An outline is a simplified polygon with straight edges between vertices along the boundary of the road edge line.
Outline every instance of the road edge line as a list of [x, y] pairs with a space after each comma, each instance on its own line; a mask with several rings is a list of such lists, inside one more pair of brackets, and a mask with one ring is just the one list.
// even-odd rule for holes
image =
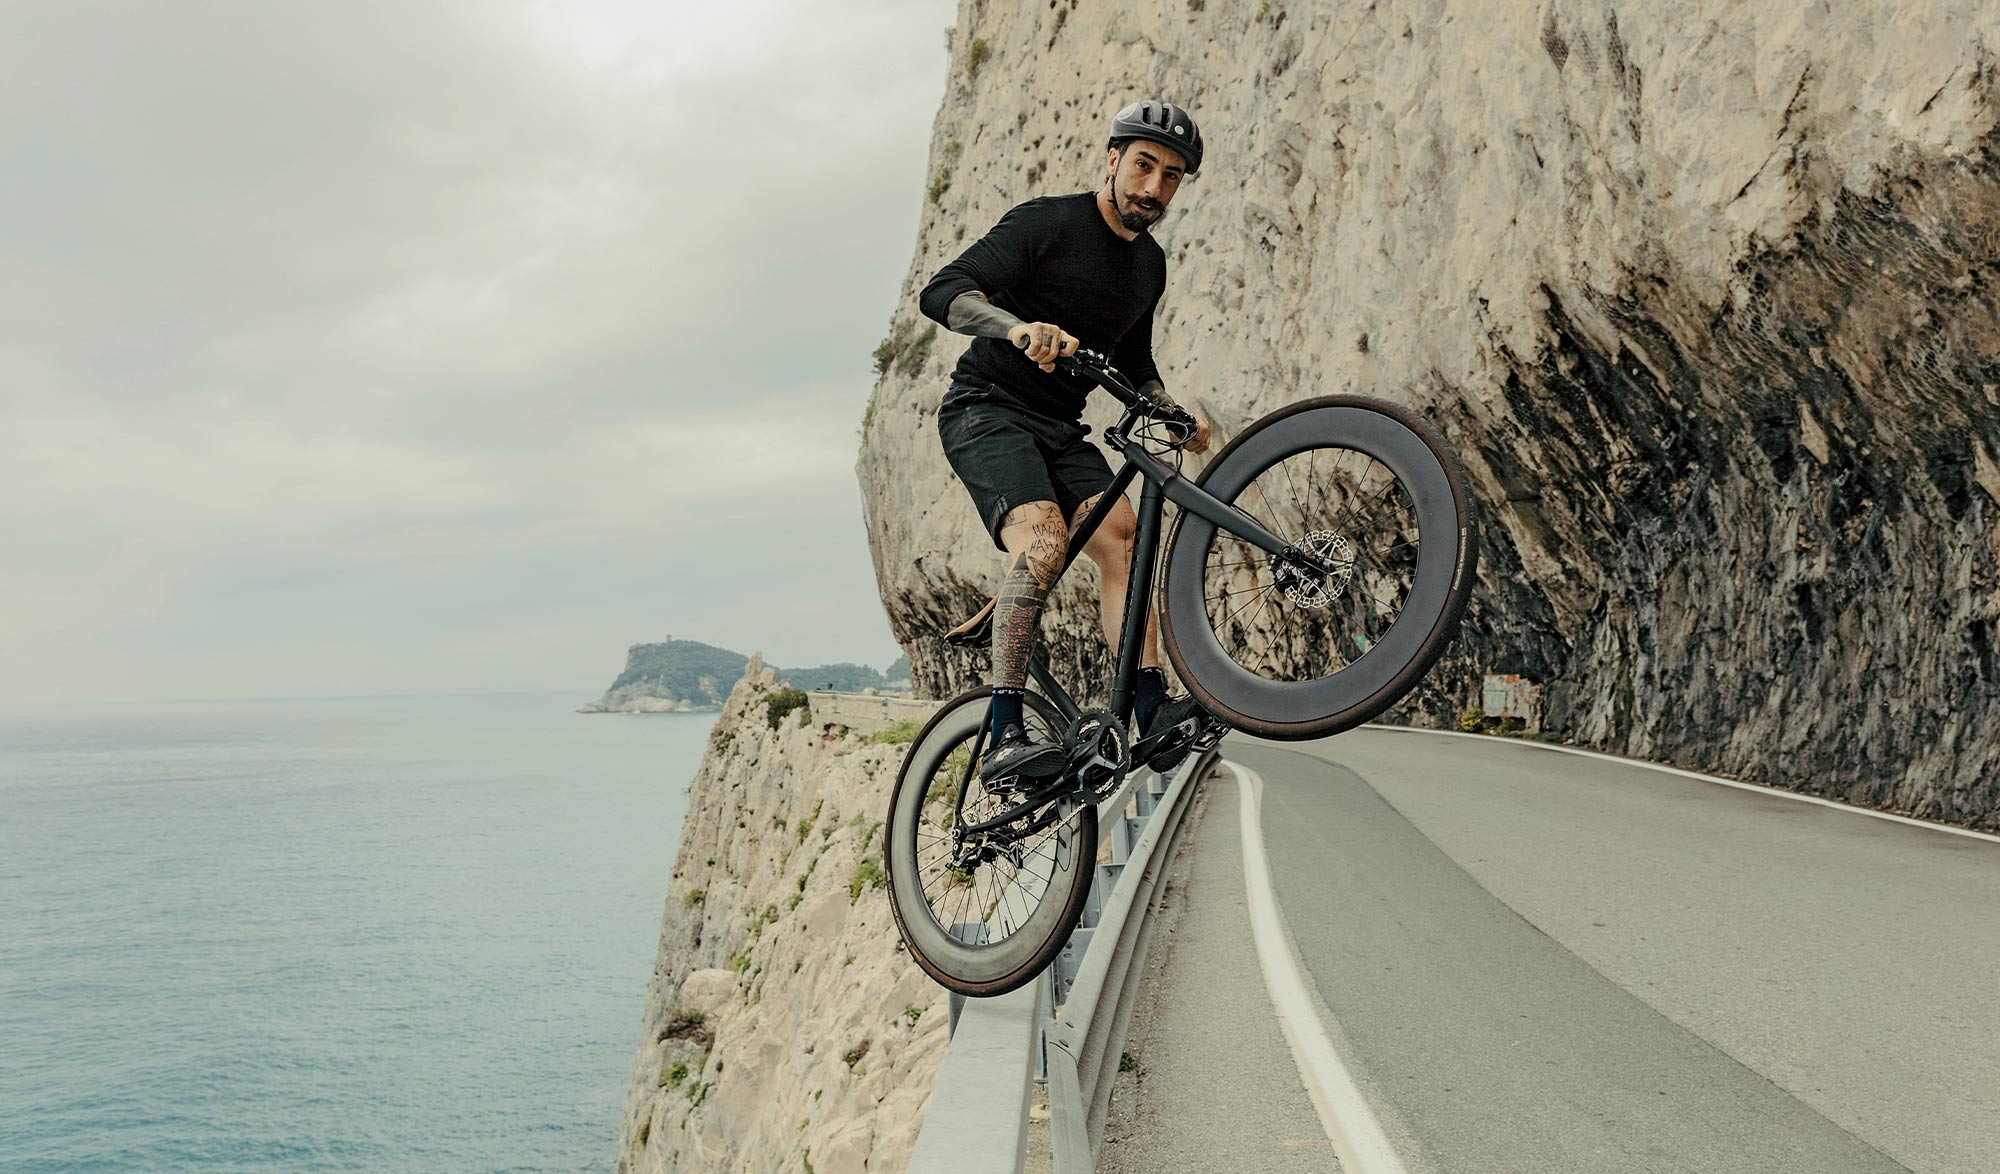
[[1919, 828], [2000, 843], [2000, 835], [1873, 809], [1779, 787], [1730, 779], [1645, 760], [1579, 747], [1511, 738], [1494, 738], [1490, 735], [1461, 731], [1370, 723], [1360, 728], [1460, 738], [1474, 738], [1598, 759], [1621, 765], [1642, 768], [1759, 794], [1811, 803], [1840, 811], [1899, 823]]
[[1227, 760], [1221, 761], [1237, 778], [1248, 913], [1259, 963], [1273, 1008], [1315, 1110], [1347, 1174], [1405, 1174], [1405, 1169], [1334, 1046], [1303, 979], [1301, 968], [1282, 925], [1261, 829], [1262, 777], [1256, 772]]

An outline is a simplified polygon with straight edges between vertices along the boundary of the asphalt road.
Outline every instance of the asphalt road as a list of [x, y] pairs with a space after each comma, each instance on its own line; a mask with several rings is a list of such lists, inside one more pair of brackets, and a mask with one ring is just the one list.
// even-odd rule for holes
[[1304, 1088], [1270, 1005], [1254, 948], [1245, 899], [1242, 846], [1233, 784], [1221, 773], [1197, 792], [1158, 912], [1125, 1050], [1132, 1061], [1116, 1080], [1097, 1167], [1100, 1174], [1176, 1171], [1337, 1174], [1341, 1166]]
[[[1230, 739], [1223, 753], [1264, 778], [1262, 825], [1279, 906], [1334, 1040], [1409, 1172], [1937, 1172], [1993, 1174], [2000, 1161], [2000, 844], [1512, 742], [1365, 729], [1314, 745]], [[1158, 1014], [1205, 1013], [1222, 1036], [1253, 1040], [1267, 1064], [1273, 1049], [1249, 1019], [1272, 1008], [1240, 975], [1218, 999], [1224, 964], [1190, 943], [1159, 969]], [[1198, 1063], [1157, 1064], [1128, 1096], [1174, 1104], [1174, 1082], [1208, 1079]], [[1199, 870], [1191, 882], [1191, 905], [1242, 898], [1240, 856], [1234, 867]], [[1235, 830], [1234, 784], [1222, 782], [1193, 849], [1214, 851], [1216, 824]], [[1288, 1133], [1297, 1133], [1304, 1094], [1295, 1074], [1265, 1098]], [[1146, 1104], [1133, 1103], [1117, 1149], [1133, 1156], [1149, 1147]], [[1135, 1031], [1160, 1033], [1142, 1016]]]

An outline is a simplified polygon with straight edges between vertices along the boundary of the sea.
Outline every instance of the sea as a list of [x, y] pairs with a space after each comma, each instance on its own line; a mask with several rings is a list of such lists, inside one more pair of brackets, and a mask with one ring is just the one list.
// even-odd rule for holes
[[578, 715], [576, 694], [0, 708], [0, 1171], [610, 1171], [643, 1005], [686, 797], [714, 715]]

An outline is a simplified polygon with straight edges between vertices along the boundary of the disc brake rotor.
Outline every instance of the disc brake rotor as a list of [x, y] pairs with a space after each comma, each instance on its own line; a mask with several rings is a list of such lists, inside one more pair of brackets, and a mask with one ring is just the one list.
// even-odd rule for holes
[[1343, 593], [1353, 573], [1354, 559], [1353, 548], [1344, 536], [1331, 531], [1313, 530], [1298, 543], [1299, 548], [1335, 568], [1331, 574], [1320, 575], [1288, 563], [1281, 563], [1274, 569], [1275, 583], [1294, 605], [1317, 609], [1327, 607]]

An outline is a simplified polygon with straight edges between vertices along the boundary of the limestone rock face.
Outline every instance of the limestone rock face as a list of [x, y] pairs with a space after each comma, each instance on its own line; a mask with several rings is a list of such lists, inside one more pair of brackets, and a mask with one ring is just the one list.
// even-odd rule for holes
[[[1543, 722], [1584, 744], [1772, 781], [1930, 817], [2000, 827], [2000, 308], [2000, 163], [1995, 90], [2000, 7], [1965, 0], [1643, 4], [1610, 0], [1377, 0], [1366, 6], [1174, 0], [1138, 5], [963, 3], [932, 145], [932, 191], [890, 335], [922, 340], [915, 295], [930, 275], [1022, 198], [1098, 186], [1107, 118], [1126, 99], [1159, 93], [1192, 108], [1209, 142], [1204, 174], [1184, 184], [1158, 233], [1170, 265], [1154, 343], [1171, 395], [1209, 410], [1220, 442], [1271, 407], [1318, 394], [1357, 391], [1408, 403], [1439, 423], [1465, 462], [1484, 510], [1481, 584], [1458, 643], [1400, 717], [1435, 725], [1474, 701], [1484, 672], [1520, 673], [1544, 683]], [[936, 639], [992, 593], [1001, 564], [939, 451], [934, 413], [964, 339], [942, 333], [902, 349], [875, 390], [858, 466], [883, 600], [921, 691], [945, 696], [986, 670]], [[1102, 681], [1109, 657], [1096, 630], [1094, 569], [1084, 562], [1058, 589], [1044, 630], [1060, 671]]]
[[771, 729], [763, 696], [777, 687], [776, 674], [756, 658], [728, 696], [691, 791], [646, 1004], [644, 1031], [620, 1136], [616, 1170], [647, 1174], [753, 1172], [810, 1168], [824, 1174], [903, 1169], [948, 1038], [945, 997], [902, 951], [880, 878], [881, 820], [903, 748], [832, 735], [805, 710], [790, 711]]

